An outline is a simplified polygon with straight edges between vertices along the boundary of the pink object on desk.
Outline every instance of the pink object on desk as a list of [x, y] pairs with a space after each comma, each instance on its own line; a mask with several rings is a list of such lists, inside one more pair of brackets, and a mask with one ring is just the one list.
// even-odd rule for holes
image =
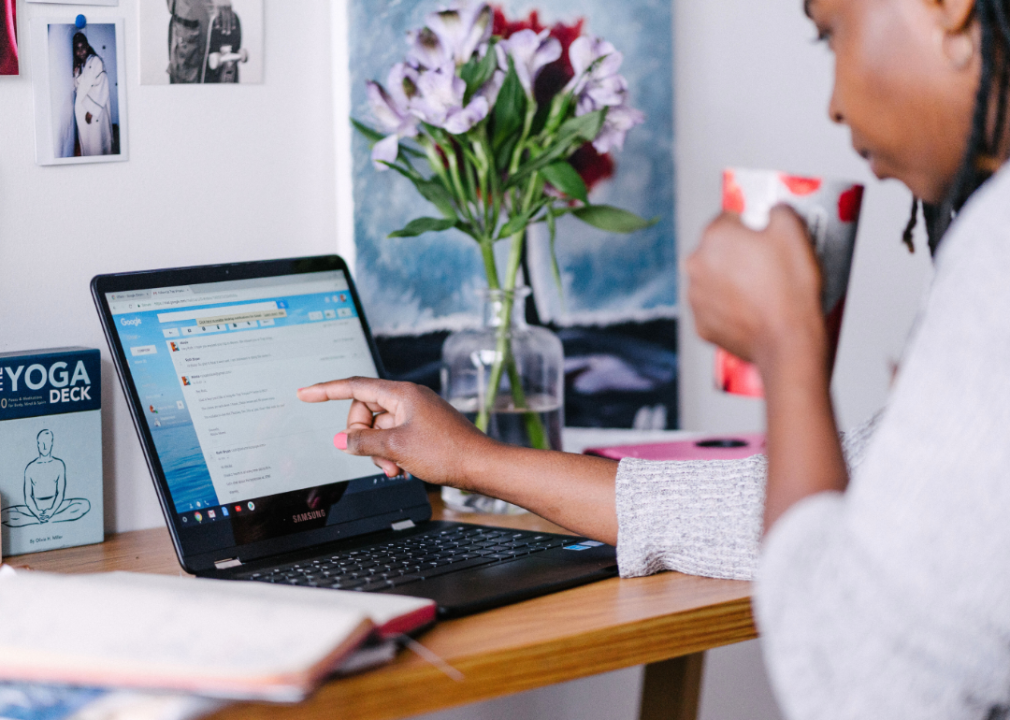
[[678, 460], [702, 460], [741, 459], [765, 452], [765, 433], [746, 433], [704, 436], [689, 440], [629, 445], [586, 449], [583, 453], [614, 459], [632, 458], [661, 461]]

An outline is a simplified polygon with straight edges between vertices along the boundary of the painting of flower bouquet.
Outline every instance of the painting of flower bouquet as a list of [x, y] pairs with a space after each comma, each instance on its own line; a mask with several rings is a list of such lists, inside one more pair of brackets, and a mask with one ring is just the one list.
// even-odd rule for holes
[[[573, 385], [595, 394], [628, 391], [646, 395], [659, 386], [675, 387], [676, 256], [673, 235], [672, 104], [670, 3], [636, 0], [621, 5], [545, 0], [535, 7], [462, 2], [452, 4], [351, 1], [352, 110], [359, 132], [354, 146], [356, 275], [379, 338], [412, 335], [415, 361], [419, 339], [472, 324], [479, 308], [478, 288], [532, 285], [536, 299], [527, 306], [527, 317], [560, 330], [577, 352], [565, 351]], [[651, 349], [643, 321], [667, 323]], [[612, 334], [613, 325], [637, 324], [627, 343]], [[397, 368], [399, 358], [385, 359], [401, 375], [424, 375], [425, 367]], [[607, 40], [593, 32], [605, 28]]]

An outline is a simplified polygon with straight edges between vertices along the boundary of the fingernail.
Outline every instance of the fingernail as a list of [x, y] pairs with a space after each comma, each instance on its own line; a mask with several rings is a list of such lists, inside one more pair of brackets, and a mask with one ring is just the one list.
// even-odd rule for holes
[[347, 450], [347, 434], [343, 432], [336, 434], [334, 438], [334, 443], [335, 447], [341, 450]]
[[391, 470], [386, 470], [385, 472], [386, 476], [391, 478], [396, 476], [399, 474], [397, 471]]

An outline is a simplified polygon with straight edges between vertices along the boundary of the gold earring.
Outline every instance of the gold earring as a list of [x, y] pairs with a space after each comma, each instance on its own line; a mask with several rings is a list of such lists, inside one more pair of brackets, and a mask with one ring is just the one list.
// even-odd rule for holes
[[943, 46], [945, 54], [957, 70], [964, 70], [971, 63], [976, 51], [974, 42], [969, 33], [962, 32], [962, 33], [953, 34], [945, 33], [943, 37]]

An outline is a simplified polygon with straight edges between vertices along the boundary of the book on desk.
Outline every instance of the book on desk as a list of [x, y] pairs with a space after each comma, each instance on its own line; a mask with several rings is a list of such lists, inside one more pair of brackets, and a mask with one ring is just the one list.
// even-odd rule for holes
[[435, 603], [427, 599], [305, 588], [128, 573], [113, 573], [73, 576], [6, 569], [0, 575], [0, 680], [170, 690], [223, 698], [293, 702], [305, 697], [330, 674], [355, 663], [357, 650], [373, 656], [375, 644], [434, 622]]

